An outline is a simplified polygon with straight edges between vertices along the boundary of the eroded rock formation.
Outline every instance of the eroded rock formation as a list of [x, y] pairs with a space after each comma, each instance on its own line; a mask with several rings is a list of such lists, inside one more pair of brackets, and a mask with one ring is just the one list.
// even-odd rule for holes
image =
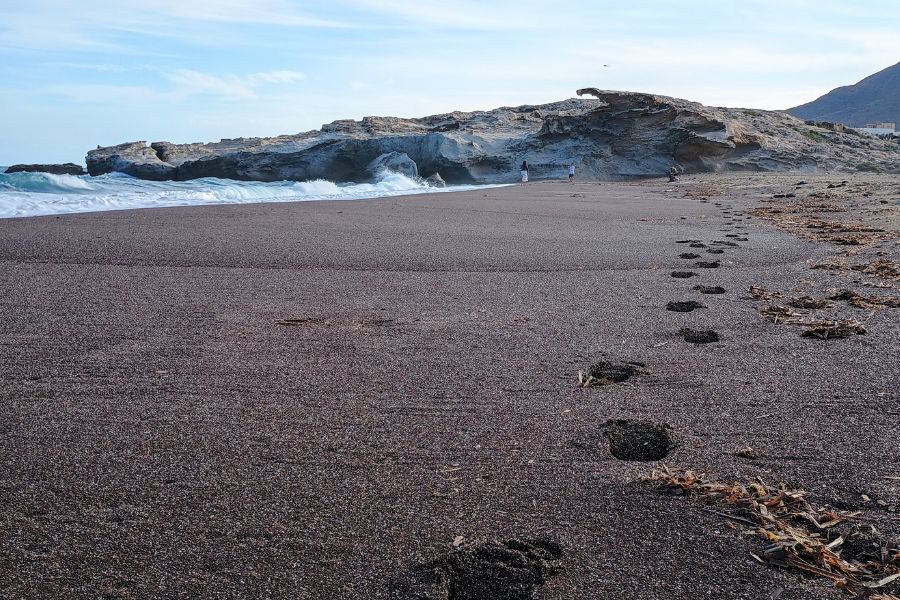
[[208, 144], [186, 144], [133, 142], [89, 151], [87, 158], [88, 170], [93, 176], [117, 170], [140, 178], [183, 180], [208, 177], [266, 181], [324, 179], [340, 182], [371, 180], [382, 167], [450, 183], [498, 183], [518, 181], [518, 164], [527, 159], [533, 179], [564, 177], [569, 163], [576, 162], [579, 179], [619, 179], [663, 175], [675, 163], [686, 173], [722, 170], [854, 170], [859, 164], [876, 164], [884, 171], [898, 171], [897, 144], [819, 128], [781, 112], [706, 107], [693, 102], [649, 94], [607, 91], [588, 88], [577, 91], [596, 99], [572, 99], [549, 104], [464, 113], [456, 112], [415, 119], [380, 117], [336, 121], [315, 131], [277, 137], [228, 139]]
[[8, 167], [5, 171], [6, 173], [25, 172], [41, 172], [54, 174], [81, 175], [85, 174], [84, 168], [80, 165], [72, 163], [66, 163], [64, 164], [18, 164]]

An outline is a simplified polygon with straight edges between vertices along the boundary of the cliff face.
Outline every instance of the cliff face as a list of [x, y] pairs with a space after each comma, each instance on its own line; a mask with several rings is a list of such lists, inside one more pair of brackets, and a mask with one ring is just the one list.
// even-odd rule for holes
[[520, 162], [528, 160], [532, 178], [561, 177], [570, 161], [577, 164], [579, 177], [604, 180], [663, 175], [675, 162], [687, 172], [724, 170], [853, 169], [860, 163], [876, 164], [884, 170], [896, 170], [897, 144], [816, 128], [784, 113], [707, 107], [683, 100], [647, 94], [602, 91], [590, 88], [578, 91], [597, 98], [467, 113], [457, 112], [415, 119], [367, 117], [360, 121], [344, 120], [323, 126], [321, 130], [270, 138], [242, 138], [206, 144], [186, 144], [134, 142], [92, 150], [86, 156], [90, 175], [119, 171], [141, 178], [184, 180], [206, 177], [264, 181], [326, 179], [338, 182], [365, 181], [373, 177], [373, 164], [402, 165], [402, 172], [415, 172], [422, 177], [438, 176], [448, 183], [500, 183], [517, 181]]
[[865, 78], [856, 84], [837, 88], [811, 102], [788, 110], [792, 114], [800, 118], [844, 123], [856, 127], [862, 127], [868, 123], [883, 122], [891, 122], [900, 123], [900, 63]]

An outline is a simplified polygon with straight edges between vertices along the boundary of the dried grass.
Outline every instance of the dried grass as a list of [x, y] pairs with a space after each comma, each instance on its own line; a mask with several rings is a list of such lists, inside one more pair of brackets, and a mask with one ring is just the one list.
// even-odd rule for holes
[[654, 471], [648, 478], [661, 489], [690, 496], [707, 503], [721, 505], [731, 511], [709, 511], [729, 519], [735, 528], [743, 527], [745, 531], [754, 533], [766, 540], [769, 544], [761, 554], [750, 553], [759, 562], [797, 570], [832, 581], [835, 586], [859, 597], [865, 597], [871, 600], [900, 600], [900, 596], [877, 590], [900, 579], [900, 548], [895, 544], [883, 544], [880, 559], [845, 559], [842, 555], [843, 535], [829, 540], [829, 530], [853, 518], [859, 514], [814, 507], [807, 500], [808, 493], [802, 490], [792, 490], [783, 485], [771, 489], [761, 480], [747, 484], [735, 483], [728, 484], [708, 482], [703, 476], [690, 471], [674, 473], [667, 468], [660, 472]]
[[841, 300], [849, 302], [850, 304], [859, 308], [870, 309], [889, 307], [890, 308], [900, 308], [900, 298], [896, 297], [880, 296], [864, 296], [854, 291], [848, 290], [842, 290], [838, 293], [828, 298], [832, 300]]
[[887, 279], [891, 279], [900, 280], [900, 263], [885, 258], [881, 258], [866, 264], [856, 265], [850, 267], [852, 270], [881, 277]]
[[750, 286], [749, 291], [751, 295], [754, 299], [761, 300], [770, 300], [774, 298], [781, 298], [782, 296], [781, 292], [776, 292], [770, 291], [758, 286]]
[[852, 335], [865, 335], [867, 331], [864, 325], [858, 321], [852, 320], [834, 321], [826, 320], [802, 324], [807, 330], [803, 332], [802, 337], [818, 338], [823, 340], [848, 338]]
[[759, 311], [762, 316], [776, 324], [781, 323], [797, 323], [800, 321], [797, 319], [803, 315], [794, 311], [787, 307], [778, 305], [772, 305], [761, 308]]
[[792, 307], [804, 309], [821, 309], [831, 306], [825, 299], [817, 299], [807, 296], [803, 296], [801, 297], [793, 298], [787, 303]]

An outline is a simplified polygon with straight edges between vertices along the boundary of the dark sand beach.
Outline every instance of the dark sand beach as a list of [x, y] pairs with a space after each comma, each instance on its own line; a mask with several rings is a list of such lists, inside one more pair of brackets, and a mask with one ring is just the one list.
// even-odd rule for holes
[[[857, 319], [868, 333], [830, 341], [800, 337], [804, 327], [765, 320], [749, 287], [823, 299], [840, 289], [897, 297], [897, 278], [850, 268], [865, 261], [899, 261], [896, 183], [872, 175], [870, 196], [826, 186], [848, 176], [728, 176], [639, 183], [539, 183], [471, 192], [370, 200], [176, 208], [1, 220], [0, 237], [0, 596], [12, 598], [469, 598], [422, 580], [420, 565], [487, 540], [552, 540], [556, 572], [534, 588], [539, 599], [850, 598], [829, 581], [755, 561], [766, 544], [688, 497], [662, 493], [641, 479], [664, 465], [706, 473], [710, 480], [783, 482], [809, 491], [811, 503], [860, 513], [886, 539], [900, 534], [899, 308], [861, 308], [839, 300], [820, 310], [797, 310], [807, 319]], [[798, 236], [784, 215], [749, 212], [794, 201], [771, 197], [789, 192], [805, 198], [814, 190], [847, 193], [861, 219], [880, 223], [882, 238], [853, 247]], [[669, 425], [672, 448], [661, 461], [624, 461], [610, 453], [607, 421], [627, 419]], [[642, 372], [621, 383], [581, 389], [578, 374], [599, 360], [642, 362]], [[718, 333], [718, 343], [688, 344], [678, 332], [684, 327]], [[670, 301], [702, 303], [690, 313], [665, 309]], [[722, 294], [701, 294], [696, 285], [724, 287]], [[809, 267], [839, 260], [833, 270]]]

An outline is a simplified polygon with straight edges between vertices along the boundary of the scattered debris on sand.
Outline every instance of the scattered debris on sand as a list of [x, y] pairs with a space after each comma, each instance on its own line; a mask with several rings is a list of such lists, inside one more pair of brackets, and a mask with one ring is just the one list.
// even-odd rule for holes
[[759, 456], [758, 452], [751, 446], [747, 446], [734, 452], [734, 455], [738, 457], [743, 458], [750, 460], [758, 460]]
[[900, 298], [896, 297], [882, 296], [864, 296], [854, 291], [844, 289], [828, 298], [831, 300], [842, 301], [846, 301], [859, 308], [869, 309], [886, 307], [893, 308], [900, 308]]
[[719, 334], [711, 330], [700, 331], [685, 327], [678, 331], [685, 341], [696, 344], [704, 344], [718, 342], [720, 339]]
[[533, 600], [536, 589], [558, 572], [557, 562], [563, 557], [563, 550], [557, 542], [546, 539], [534, 539], [512, 540], [504, 542], [490, 541], [466, 544], [460, 535], [453, 543], [454, 548], [443, 558], [412, 567], [392, 580], [389, 587], [391, 600], [479, 600], [487, 598], [498, 600]]
[[578, 376], [579, 387], [586, 388], [621, 383], [640, 373], [642, 368], [646, 366], [644, 363], [636, 361], [627, 361], [623, 363], [616, 363], [605, 361], [599, 361], [591, 366], [586, 373], [583, 371], [579, 371]]
[[809, 296], [803, 296], [801, 297], [792, 298], [788, 303], [792, 307], [804, 309], [820, 309], [829, 307], [830, 305], [825, 299], [815, 299]]
[[748, 533], [755, 532], [769, 544], [761, 553], [750, 553], [760, 563], [796, 569], [817, 577], [829, 579], [838, 587], [860, 598], [872, 600], [900, 600], [900, 596], [877, 590], [900, 580], [900, 545], [895, 541], [878, 541], [879, 553], [854, 552], [850, 542], [857, 534], [853, 528], [847, 528], [849, 521], [860, 514], [813, 507], [807, 500], [807, 491], [787, 489], [783, 484], [776, 488], [770, 488], [760, 479], [746, 484], [736, 483], [729, 484], [709, 482], [691, 470], [678, 473], [665, 469], [651, 473], [648, 479], [662, 490], [690, 496], [706, 504], [720, 506], [723, 510], [709, 508], [704, 510], [728, 519], [734, 528], [741, 528]]
[[664, 423], [660, 424], [647, 421], [619, 420], [611, 420], [604, 425], [605, 433], [609, 441], [610, 452], [617, 459], [628, 461], [656, 461], [665, 458], [674, 446], [670, 426]]
[[770, 321], [776, 324], [781, 323], [799, 323], [799, 319], [802, 315], [785, 306], [777, 305], [771, 305], [759, 309], [760, 314]]
[[840, 321], [826, 320], [809, 323], [802, 323], [806, 329], [802, 334], [802, 337], [815, 338], [824, 340], [848, 338], [852, 335], [864, 335], [868, 332], [863, 324], [855, 320], [849, 319]]
[[692, 301], [671, 301], [667, 303], [666, 310], [676, 312], [691, 312], [696, 309], [705, 308], [704, 305], [696, 301], [690, 300]]
[[896, 280], [900, 280], [900, 263], [885, 258], [881, 258], [865, 264], [855, 265], [850, 267], [852, 270], [888, 279]]
[[749, 291], [752, 297], [757, 300], [770, 300], [774, 298], [781, 298], [783, 295], [779, 292], [770, 291], [758, 286], [750, 286]]

